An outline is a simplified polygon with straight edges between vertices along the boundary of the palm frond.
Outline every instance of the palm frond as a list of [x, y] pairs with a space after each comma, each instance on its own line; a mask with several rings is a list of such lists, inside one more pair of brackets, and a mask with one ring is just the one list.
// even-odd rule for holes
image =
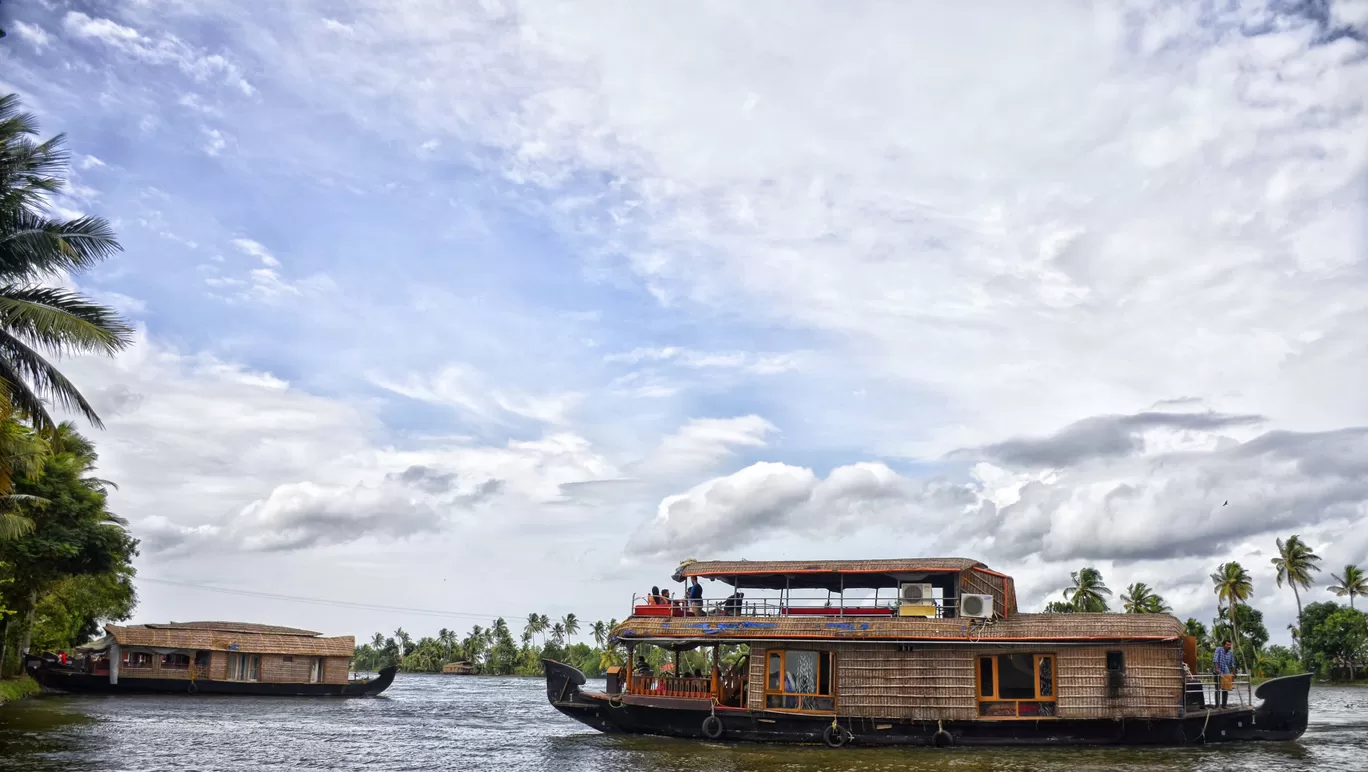
[[62, 272], [78, 272], [88, 269], [121, 250], [112, 228], [103, 218], [87, 216], [67, 221], [54, 220], [27, 207], [6, 207], [0, 213], [0, 276], [13, 281], [55, 276]]
[[17, 539], [27, 535], [33, 531], [35, 527], [34, 520], [16, 513], [0, 512], [0, 541], [7, 541]]
[[0, 330], [0, 386], [6, 387], [13, 408], [29, 419], [40, 433], [50, 435], [57, 427], [41, 397], [46, 396], [68, 411], [81, 413], [96, 428], [103, 428], [103, 424], [93, 407], [79, 391], [62, 373], [39, 354], [3, 329]]
[[52, 354], [97, 353], [111, 355], [129, 345], [133, 330], [112, 309], [91, 301], [76, 293], [57, 288], [0, 285], [0, 328]]

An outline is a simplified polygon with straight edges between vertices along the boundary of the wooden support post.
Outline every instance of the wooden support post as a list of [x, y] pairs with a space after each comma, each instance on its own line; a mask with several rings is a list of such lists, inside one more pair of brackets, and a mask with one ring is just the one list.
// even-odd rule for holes
[[631, 641], [626, 644], [627, 659], [626, 670], [626, 687], [623, 692], [630, 694], [632, 692], [634, 661], [633, 655], [634, 645]]
[[720, 644], [713, 647], [712, 677], [711, 690], [714, 698], [717, 702], [721, 702], [722, 695], [720, 691], [720, 676], [719, 672], [720, 650]]

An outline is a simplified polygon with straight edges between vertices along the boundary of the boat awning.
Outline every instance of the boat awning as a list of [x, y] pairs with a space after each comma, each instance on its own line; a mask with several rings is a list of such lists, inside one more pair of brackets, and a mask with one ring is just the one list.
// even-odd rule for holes
[[77, 651], [92, 653], [97, 653], [108, 649], [114, 640], [112, 636], [106, 635], [99, 639], [76, 647]]
[[778, 589], [870, 589], [896, 587], [899, 582], [922, 580], [934, 574], [953, 574], [972, 569], [988, 571], [980, 562], [964, 558], [910, 558], [904, 559], [800, 561], [685, 561], [674, 573], [674, 581], [682, 581], [695, 576], [723, 582], [741, 588]]

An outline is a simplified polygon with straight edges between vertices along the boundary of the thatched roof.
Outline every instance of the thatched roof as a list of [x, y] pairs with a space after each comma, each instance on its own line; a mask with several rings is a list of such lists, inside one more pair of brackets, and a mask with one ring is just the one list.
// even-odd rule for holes
[[845, 587], [890, 586], [887, 575], [950, 572], [959, 572], [984, 565], [970, 558], [916, 558], [861, 560], [763, 561], [686, 561], [677, 568], [673, 575], [674, 581], [682, 581], [693, 576], [711, 578], [730, 584], [750, 587], [785, 586], [784, 576], [788, 578], [789, 586], [798, 587], [810, 584], [824, 587], [833, 583], [839, 574]]
[[106, 634], [121, 646], [160, 649], [172, 649], [234, 651], [246, 653], [316, 656], [352, 656], [355, 646], [353, 636], [346, 636], [325, 638], [314, 632], [245, 623], [217, 622], [134, 625], [130, 626], [105, 625]]
[[925, 641], [929, 642], [1030, 641], [1083, 642], [1146, 640], [1175, 640], [1185, 633], [1182, 624], [1170, 615], [1150, 614], [1078, 613], [1074, 614], [1021, 614], [984, 623], [966, 619], [847, 617], [632, 617], [615, 627], [609, 636], [620, 641], [645, 640], [832, 640]]

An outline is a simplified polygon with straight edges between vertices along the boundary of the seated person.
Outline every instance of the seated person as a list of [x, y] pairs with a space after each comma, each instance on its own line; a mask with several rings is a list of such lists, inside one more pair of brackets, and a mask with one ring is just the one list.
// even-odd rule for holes
[[742, 592], [736, 591], [723, 602], [724, 614], [728, 616], [738, 616], [741, 614], [744, 596]]
[[661, 597], [659, 588], [657, 586], [653, 586], [648, 597], [648, 605], [660, 605], [664, 602]]

